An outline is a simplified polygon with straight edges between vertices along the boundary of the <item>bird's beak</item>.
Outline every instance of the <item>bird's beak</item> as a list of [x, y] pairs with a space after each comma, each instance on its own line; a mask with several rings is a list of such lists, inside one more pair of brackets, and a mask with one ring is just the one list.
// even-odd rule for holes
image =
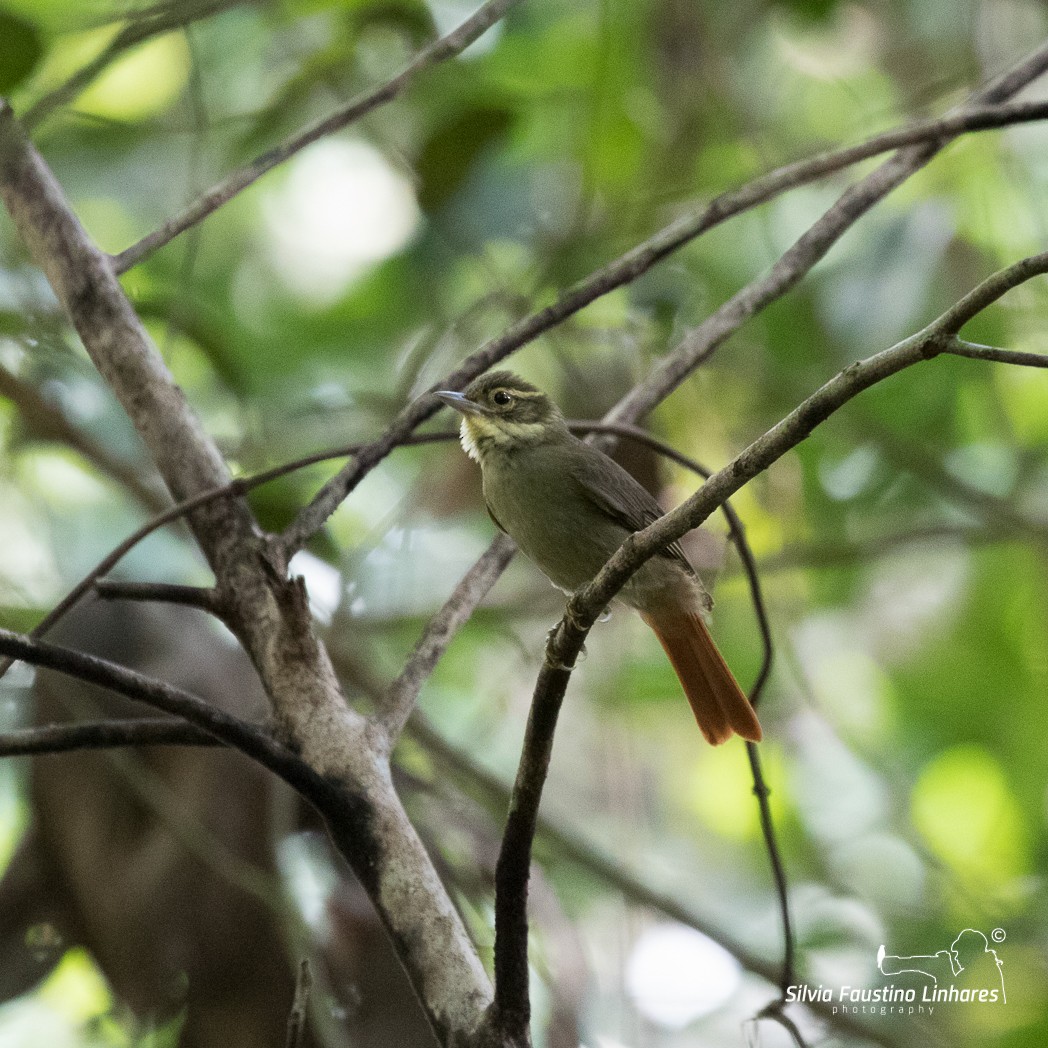
[[463, 393], [452, 391], [437, 391], [434, 395], [446, 404], [464, 415], [476, 415], [487, 414], [486, 408], [466, 397]]

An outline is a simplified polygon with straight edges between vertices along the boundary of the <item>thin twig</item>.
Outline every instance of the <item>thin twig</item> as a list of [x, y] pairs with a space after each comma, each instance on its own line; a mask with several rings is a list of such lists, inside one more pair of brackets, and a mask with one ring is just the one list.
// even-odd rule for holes
[[[676, 221], [618, 262], [629, 260], [638, 252], [651, 255], [642, 272], [673, 250], [728, 218], [757, 206], [786, 191], [851, 166], [873, 156], [918, 143], [950, 139], [964, 133], [986, 131], [1040, 120], [1048, 116], [1048, 102], [1034, 101], [997, 106], [984, 106], [897, 128], [848, 147], [822, 153], [778, 168], [733, 191], [720, 195], [698, 211]], [[344, 128], [399, 95], [422, 70], [456, 55], [503, 16], [516, 0], [499, 0], [480, 9], [469, 21], [421, 52], [407, 68], [383, 86], [357, 98], [333, 114], [299, 132], [226, 177], [171, 220], [112, 258], [117, 273], [124, 273], [189, 228], [202, 221], [273, 168], [322, 137]]]
[[[775, 262], [766, 275], [742, 288], [687, 335], [651, 374], [625, 397], [614, 410], [610, 420], [638, 421], [672, 392], [748, 320], [795, 287], [853, 225], [875, 205], [933, 159], [957, 135], [948, 133], [901, 150], [853, 185]], [[1048, 44], [1044, 44], [1007, 74], [976, 91], [964, 106], [949, 116], [956, 117], [1000, 103], [1048, 68]]]
[[95, 584], [95, 591], [102, 599], [171, 603], [199, 609], [214, 615], [221, 615], [221, 604], [215, 590], [211, 588], [163, 583], [127, 582], [104, 579], [100, 579]]
[[1006, 350], [954, 338], [944, 352], [949, 354], [978, 360], [998, 362], [1033, 367], [1048, 367], [1048, 356], [1032, 352]]
[[115, 273], [123, 273], [189, 228], [201, 221], [269, 171], [320, 138], [338, 131], [399, 96], [423, 71], [459, 54], [505, 15], [519, 0], [489, 0], [482, 7], [454, 30], [425, 47], [401, 72], [379, 87], [359, 96], [342, 108], [302, 130], [261, 155], [208, 190], [178, 215], [170, 219], [156, 230], [112, 258]]
[[80, 750], [163, 745], [194, 746], [223, 746], [223, 742], [202, 728], [181, 719], [151, 717], [116, 720], [106, 720], [50, 725], [21, 729], [0, 733], [0, 758], [37, 754], [54, 754]]
[[166, 4], [159, 4], [149, 10], [135, 14], [98, 56], [76, 71], [62, 84], [39, 99], [21, 117], [22, 125], [32, 130], [57, 109], [77, 96], [123, 53], [145, 41], [214, 14], [237, 4], [241, 0], [191, 0], [175, 0]]
[[293, 1004], [289, 1015], [287, 1027], [286, 1048], [301, 1048], [306, 1031], [308, 1016], [308, 1004], [313, 982], [313, 977], [310, 963], [307, 958], [303, 958], [300, 963], [297, 974]]
[[420, 639], [401, 672], [387, 690], [380, 717], [391, 747], [407, 722], [421, 689], [457, 631], [468, 619], [511, 560], [516, 550], [516, 544], [507, 535], [499, 535], [465, 575], [441, 608], [429, 621]]
[[240, 719], [177, 687], [105, 660], [0, 629], [0, 653], [36, 666], [41, 666], [98, 685], [187, 721], [221, 742], [240, 750], [277, 774], [308, 796], [316, 795], [318, 776], [263, 729]]

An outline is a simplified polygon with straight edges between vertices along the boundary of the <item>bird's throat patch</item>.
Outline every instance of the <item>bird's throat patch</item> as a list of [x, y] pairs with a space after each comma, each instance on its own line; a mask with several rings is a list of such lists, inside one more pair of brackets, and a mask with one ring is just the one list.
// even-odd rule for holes
[[546, 428], [542, 422], [517, 422], [502, 418], [493, 418], [483, 415], [468, 415], [463, 417], [460, 427], [460, 443], [466, 454], [475, 461], [479, 462], [485, 453], [496, 448], [506, 450], [540, 442], [546, 433]]

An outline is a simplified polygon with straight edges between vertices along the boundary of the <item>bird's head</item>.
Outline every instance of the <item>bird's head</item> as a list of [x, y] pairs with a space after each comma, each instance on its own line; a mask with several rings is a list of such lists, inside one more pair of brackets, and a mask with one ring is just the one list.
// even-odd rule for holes
[[471, 383], [464, 392], [438, 391], [435, 396], [462, 414], [460, 433], [463, 448], [470, 457], [479, 462], [491, 451], [508, 451], [557, 439], [568, 432], [563, 416], [547, 395], [527, 381], [507, 371], [496, 371], [482, 375]]

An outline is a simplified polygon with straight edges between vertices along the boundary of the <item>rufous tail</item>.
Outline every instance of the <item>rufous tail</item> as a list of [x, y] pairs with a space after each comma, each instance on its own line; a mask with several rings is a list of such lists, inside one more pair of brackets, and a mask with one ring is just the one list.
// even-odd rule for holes
[[762, 730], [755, 711], [735, 679], [699, 615], [675, 608], [654, 612], [641, 612], [641, 617], [651, 627], [666, 652], [686, 694], [699, 726], [708, 742], [717, 745], [724, 743], [735, 733], [748, 740], [758, 742], [762, 740]]

